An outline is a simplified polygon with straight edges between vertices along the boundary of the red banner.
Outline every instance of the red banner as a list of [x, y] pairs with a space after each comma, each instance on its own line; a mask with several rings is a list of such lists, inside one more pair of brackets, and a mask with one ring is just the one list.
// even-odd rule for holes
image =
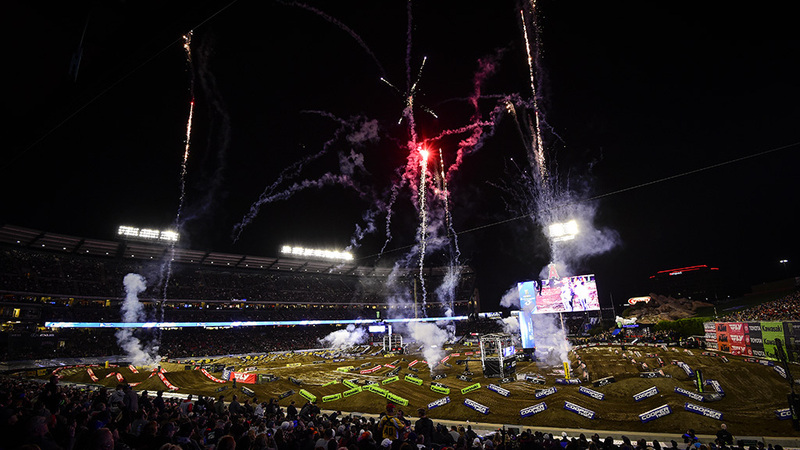
[[380, 369], [381, 369], [382, 365], [378, 365], [370, 369], [361, 370], [359, 373], [362, 374], [369, 374], [375, 372]]
[[256, 384], [257, 377], [257, 373], [247, 372], [232, 372], [232, 376], [233, 380], [241, 383], [250, 384]]
[[169, 390], [179, 390], [180, 388], [174, 385], [168, 381], [164, 375], [165, 370], [162, 368], [157, 374], [159, 378], [166, 386]]
[[217, 383], [224, 383], [227, 381], [217, 378], [209, 373], [206, 369], [201, 369], [201, 373], [211, 380]]

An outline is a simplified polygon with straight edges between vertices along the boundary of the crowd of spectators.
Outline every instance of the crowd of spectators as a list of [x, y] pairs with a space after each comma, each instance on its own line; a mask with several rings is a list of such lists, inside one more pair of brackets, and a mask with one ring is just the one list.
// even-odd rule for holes
[[[326, 348], [330, 344], [322, 341], [327, 336], [344, 327], [333, 325], [309, 325], [305, 326], [276, 326], [217, 328], [143, 329], [135, 331], [135, 335], [145, 342], [158, 342], [158, 355], [169, 358], [199, 357], [236, 354], [262, 353], [303, 349]], [[125, 354], [118, 344], [114, 329], [98, 328], [90, 329], [64, 328], [44, 332], [18, 333], [16, 339], [0, 343], [0, 357], [2, 361], [67, 358], [102, 357]], [[465, 336], [476, 332], [480, 334], [499, 332], [503, 330], [496, 320], [456, 321], [455, 336]], [[0, 337], [10, 338], [13, 333], [0, 333]], [[365, 335], [363, 343], [368, 343], [369, 337]]]
[[[394, 317], [415, 317], [413, 304], [399, 305], [328, 304], [330, 305], [255, 303], [246, 302], [230, 303], [166, 303], [162, 304], [150, 303], [143, 303], [141, 316], [147, 321], [184, 322], [276, 321], [375, 319]], [[93, 304], [85, 305], [74, 301], [71, 306], [46, 304], [41, 306], [41, 321], [88, 322], [117, 322], [121, 320], [122, 313], [119, 305], [102, 306]], [[426, 315], [432, 317], [445, 316], [445, 307], [437, 303], [427, 304]]]
[[[168, 300], [222, 300], [226, 301], [246, 299], [250, 301], [317, 303], [362, 303], [377, 304], [398, 291], [413, 292], [414, 273], [395, 278], [390, 285], [386, 276], [358, 276], [354, 275], [235, 267], [217, 267], [195, 263], [176, 263], [172, 264], [167, 290], [159, 287], [156, 294], [144, 292], [143, 296], [163, 299], [162, 293], [166, 290]], [[161, 261], [139, 260], [128, 258], [55, 253], [30, 249], [0, 248], [0, 286], [4, 292], [39, 296], [121, 298], [125, 296], [122, 280], [127, 273], [161, 274]], [[474, 285], [474, 277], [471, 271], [464, 271], [456, 290], [456, 299], [469, 299]], [[444, 276], [431, 274], [428, 284], [440, 285]], [[155, 276], [151, 283], [161, 283], [163, 277]]]
[[643, 343], [660, 344], [669, 344], [681, 342], [682, 337], [678, 333], [672, 330], [667, 330], [651, 331], [646, 327], [634, 329], [623, 329], [607, 330], [588, 337], [578, 337], [571, 339], [574, 344], [605, 343], [619, 343], [621, 344], [630, 343], [634, 341]]
[[787, 295], [776, 300], [767, 302], [745, 309], [727, 314], [717, 320], [724, 322], [768, 321], [791, 321], [800, 319], [800, 291], [795, 291]]
[[[338, 413], [323, 414], [315, 403], [307, 403], [298, 410], [294, 402], [285, 408], [278, 405], [276, 399], [239, 398], [237, 392], [217, 397], [166, 398], [163, 393], [135, 392], [127, 385], [120, 385], [112, 391], [106, 388], [92, 390], [82, 387], [61, 385], [54, 376], [47, 383], [3, 377], [0, 383], [0, 450], [71, 450], [75, 449], [134, 450], [472, 450], [723, 450], [745, 450], [744, 441], [736, 441], [723, 424], [716, 437], [702, 443], [692, 430], [667, 444], [641, 439], [635, 442], [625, 436], [618, 438], [580, 435], [569, 437], [566, 431], [559, 436], [527, 429], [518, 434], [500, 430], [480, 435], [467, 423], [448, 427], [429, 418], [424, 407], [418, 410], [413, 418], [394, 405], [388, 403], [385, 411], [378, 418]], [[760, 442], [749, 449], [783, 450]]]

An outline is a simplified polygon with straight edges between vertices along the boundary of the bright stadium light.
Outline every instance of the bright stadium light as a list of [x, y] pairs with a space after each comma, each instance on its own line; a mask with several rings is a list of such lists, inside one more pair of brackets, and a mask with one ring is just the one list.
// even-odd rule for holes
[[564, 223], [555, 223], [550, 225], [548, 231], [549, 236], [555, 242], [571, 240], [575, 238], [579, 231], [578, 225], [575, 219]]
[[352, 261], [354, 258], [352, 254], [348, 252], [344, 252], [328, 250], [314, 249], [284, 245], [281, 249], [281, 253], [292, 256], [304, 258], [323, 259], [328, 259], [346, 261]]
[[160, 233], [159, 239], [163, 241], [174, 242], [178, 241], [179, 236], [177, 232], [168, 230], [165, 230]]
[[179, 239], [179, 235], [176, 231], [168, 230], [162, 230], [146, 228], [141, 228], [123, 225], [118, 227], [118, 235], [124, 238], [136, 239], [141, 240], [150, 241], [177, 242]]

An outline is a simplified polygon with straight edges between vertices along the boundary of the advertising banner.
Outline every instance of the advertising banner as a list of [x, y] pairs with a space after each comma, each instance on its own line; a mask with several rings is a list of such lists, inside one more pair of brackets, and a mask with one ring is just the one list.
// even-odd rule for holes
[[564, 409], [575, 413], [589, 419], [594, 419], [596, 415], [594, 411], [568, 401], [565, 401]]
[[604, 400], [605, 394], [602, 393], [582, 386], [579, 389], [579, 393], [583, 394], [595, 399], [600, 400]]
[[531, 416], [537, 414], [546, 410], [547, 407], [544, 401], [535, 405], [530, 406], [520, 410], [520, 416], [523, 418]]
[[539, 389], [535, 390], [535, 397], [536, 399], [540, 399], [545, 397], [556, 393], [557, 389], [555, 387], [551, 387], [549, 388], [543, 389]]
[[784, 331], [785, 337], [784, 342], [786, 346], [787, 354], [787, 358], [791, 361], [795, 362], [800, 361], [800, 322], [796, 321], [791, 322], [784, 322]]
[[252, 372], [232, 372], [232, 380], [235, 380], [236, 382], [248, 384], [256, 384], [257, 378], [257, 374]]
[[489, 407], [474, 401], [470, 399], [465, 399], [464, 401], [464, 405], [468, 407], [485, 415], [490, 413], [489, 412]]
[[765, 357], [776, 360], [777, 359], [776, 343], [775, 339], [780, 339], [782, 342], [785, 338], [785, 334], [782, 322], [760, 322], [761, 332], [763, 342]]
[[723, 416], [722, 412], [706, 407], [689, 403], [685, 403], [683, 408], [687, 411], [691, 412], [707, 417], [713, 418], [719, 420], [723, 420]]
[[429, 410], [450, 403], [450, 397], [448, 396], [434, 401], [428, 404], [427, 407]]
[[668, 404], [666, 404], [659, 407], [653, 409], [644, 413], [640, 414], [639, 417], [642, 423], [646, 423], [653, 420], [671, 414], [672, 411]]
[[660, 393], [656, 386], [653, 386], [653, 387], [633, 395], [633, 399], [637, 402], [656, 395]]

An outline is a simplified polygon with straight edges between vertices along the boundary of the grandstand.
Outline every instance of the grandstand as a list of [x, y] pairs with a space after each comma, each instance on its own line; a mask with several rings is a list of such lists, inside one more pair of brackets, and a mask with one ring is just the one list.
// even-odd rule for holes
[[[41, 326], [48, 321], [117, 322], [124, 293], [121, 280], [129, 272], [157, 274], [171, 249], [163, 244], [91, 240], [7, 226], [0, 229], [0, 313], [5, 323], [0, 338], [0, 359], [8, 374], [43, 379], [55, 373], [65, 383], [77, 383], [77, 387], [62, 387], [72, 398], [101, 403], [121, 414], [111, 424], [127, 427], [125, 411], [103, 392], [130, 383], [146, 405], [142, 391], [175, 391], [176, 401], [165, 408], [175, 412], [190, 393], [204, 399], [195, 406], [223, 394], [238, 394], [241, 402], [257, 397], [265, 410], [271, 397], [280, 410], [259, 416], [253, 409], [233, 413], [227, 396], [225, 418], [266, 425], [269, 420], [284, 422], [291, 400], [301, 406], [317, 396], [330, 407], [365, 414], [379, 414], [392, 394], [400, 406], [428, 407], [435, 421], [462, 424], [466, 419], [485, 435], [480, 440], [513, 450], [527, 445], [520, 441], [575, 445], [584, 430], [626, 430], [653, 441], [678, 437], [691, 422], [704, 443], [712, 443], [722, 416], [747, 442], [765, 441], [799, 446], [800, 440], [763, 437], [792, 435], [785, 417], [787, 382], [776, 362], [679, 348], [671, 332], [647, 333], [637, 337], [607, 332], [573, 341], [567, 368], [519, 358], [515, 377], [487, 378], [473, 362], [479, 357], [474, 342], [479, 336], [503, 331], [498, 315], [478, 314], [473, 271], [463, 266], [454, 304], [457, 314], [471, 315], [472, 320], [455, 323], [455, 339], [442, 346], [443, 359], [428, 359], [419, 341], [406, 345], [407, 355], [389, 354], [370, 346], [326, 348], [319, 339], [344, 328], [336, 323], [307, 326], [162, 328], [136, 330], [143, 337], [158, 335], [158, 367], [133, 367], [118, 345], [115, 329], [48, 329]], [[148, 313], [163, 322], [215, 322], [363, 318], [371, 320], [416, 314], [413, 306], [398, 306], [385, 302], [398, 288], [412, 293], [417, 270], [403, 271], [390, 289], [391, 269], [281, 257], [271, 258], [177, 249], [165, 300], [159, 286], [140, 295]], [[795, 294], [790, 298], [737, 314], [737, 318], [769, 320], [779, 314], [796, 317], [799, 303]], [[723, 396], [690, 408], [685, 399], [697, 397], [697, 378], [687, 374], [690, 365], [724, 388]], [[571, 433], [567, 441], [549, 438], [547, 433], [519, 433], [535, 424]], [[486, 432], [498, 427], [490, 424], [504, 423], [515, 430], [511, 446]], [[580, 334], [588, 321], [586, 312], [564, 317], [564, 326]], [[447, 268], [426, 268], [426, 283], [440, 285]], [[298, 421], [324, 429], [337, 422], [326, 415], [322, 421], [312, 416]], [[0, 376], [0, 400], [18, 386]], [[442, 434], [432, 438], [436, 449], [458, 445]], [[217, 421], [209, 404], [196, 417]], [[186, 425], [191, 418], [178, 412], [169, 421]], [[443, 315], [442, 307], [429, 304], [428, 315]], [[378, 432], [368, 420], [357, 427]], [[659, 394], [644, 400], [636, 398], [652, 391]], [[207, 432], [195, 432], [201, 441], [209, 437]], [[358, 388], [342, 387], [345, 380]], [[379, 450], [378, 441], [367, 449]], [[42, 385], [29, 385], [29, 393]]]
[[[40, 325], [49, 320], [75, 320], [78, 315], [85, 321], [113, 321], [124, 293], [122, 279], [127, 273], [159, 274], [165, 261], [172, 256], [171, 275], [164, 299], [163, 289], [149, 289], [139, 299], [146, 304], [163, 306], [165, 321], [195, 321], [200, 314], [220, 320], [270, 320], [276, 318], [378, 318], [393, 314], [385, 299], [391, 295], [387, 282], [394, 269], [289, 257], [266, 257], [191, 250], [157, 243], [130, 241], [106, 241], [57, 234], [6, 225], [0, 229], [0, 293], [3, 297], [3, 308], [0, 317]], [[469, 314], [474, 308], [474, 273], [470, 267], [460, 267], [462, 276], [455, 293], [454, 308], [456, 314]], [[411, 292], [419, 270], [399, 270], [393, 272], [400, 290]], [[429, 285], [440, 285], [447, 268], [431, 267], [424, 270], [424, 278]], [[432, 302], [431, 315], [436, 315], [438, 306]]]

